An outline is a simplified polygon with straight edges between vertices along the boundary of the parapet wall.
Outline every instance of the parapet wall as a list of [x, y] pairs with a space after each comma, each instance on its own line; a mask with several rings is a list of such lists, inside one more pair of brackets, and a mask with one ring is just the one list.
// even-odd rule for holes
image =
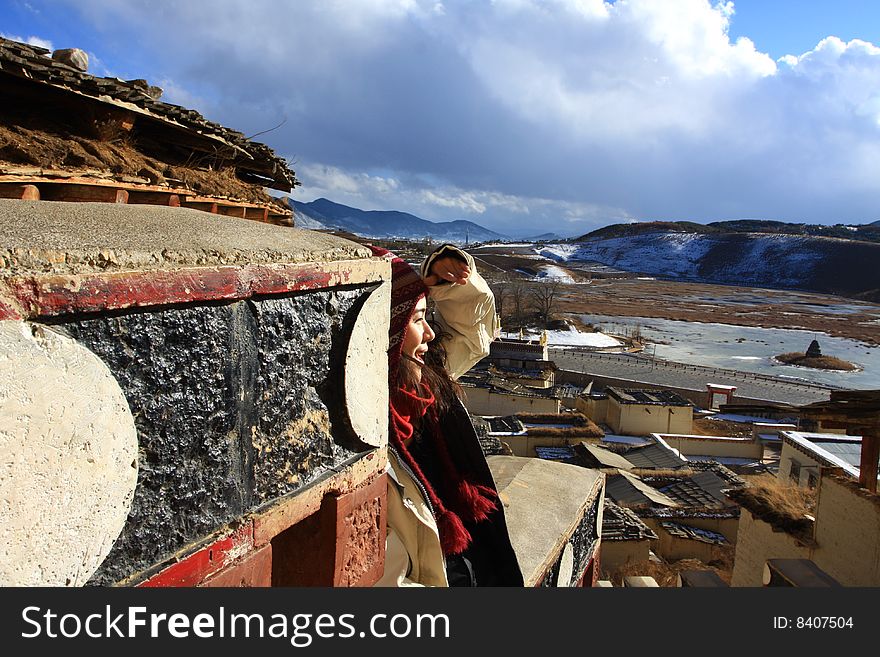
[[[94, 584], [158, 582], [196, 584], [259, 551], [261, 562], [282, 573], [291, 557], [330, 575], [311, 584], [364, 583], [382, 566], [384, 543], [384, 487], [374, 485], [384, 470], [387, 435], [387, 382], [386, 359], [390, 272], [388, 264], [352, 242], [320, 234], [175, 208], [15, 201], [0, 201], [0, 263], [0, 321], [26, 332], [42, 328], [94, 355], [119, 386], [137, 434], [136, 480], [126, 520], [118, 536], [86, 536], [78, 526], [40, 526], [39, 505], [89, 506], [88, 481], [99, 474], [74, 450], [62, 415], [46, 425], [51, 436], [30, 442], [30, 448], [60, 454], [54, 470], [39, 476], [59, 481], [75, 470], [81, 474], [65, 484], [65, 499], [58, 499], [58, 489], [22, 469], [2, 486], [31, 492], [33, 511], [28, 527], [8, 528], [12, 539], [54, 541], [55, 552], [82, 550], [81, 544], [99, 541], [105, 556], [88, 580]], [[346, 542], [335, 533], [324, 535], [311, 551], [288, 530], [308, 518], [323, 518], [319, 525], [344, 527], [346, 517], [364, 529], [360, 538]], [[227, 557], [200, 569], [194, 565], [201, 549], [215, 544]], [[333, 562], [355, 564], [346, 572], [317, 566], [325, 555]], [[187, 562], [197, 570], [186, 577], [161, 576]], [[98, 428], [86, 437], [86, 443], [105, 444], [107, 431]], [[13, 422], [7, 405], [0, 405], [0, 429]], [[6, 360], [20, 359], [20, 349], [4, 341]], [[53, 380], [36, 380], [32, 386], [54, 391]], [[81, 372], [82, 386], [88, 390], [94, 376]], [[39, 415], [47, 410], [31, 405], [24, 412]], [[338, 550], [362, 551], [340, 560]], [[38, 559], [24, 569], [40, 569]], [[358, 490], [373, 490], [365, 499]]]

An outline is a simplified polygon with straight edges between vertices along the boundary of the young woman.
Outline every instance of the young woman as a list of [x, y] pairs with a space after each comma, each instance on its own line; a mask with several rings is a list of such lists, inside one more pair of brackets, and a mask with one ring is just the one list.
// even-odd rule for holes
[[[472, 257], [452, 245], [444, 245], [431, 254], [422, 266], [420, 274], [402, 260], [379, 248], [373, 251], [392, 260], [391, 321], [389, 331], [389, 475], [385, 574], [378, 585], [475, 586], [523, 586], [522, 577], [508, 536], [503, 508], [468, 414], [460, 399], [455, 380], [486, 355], [497, 328], [493, 294], [476, 270]], [[428, 296], [433, 302], [435, 327], [429, 324]]]

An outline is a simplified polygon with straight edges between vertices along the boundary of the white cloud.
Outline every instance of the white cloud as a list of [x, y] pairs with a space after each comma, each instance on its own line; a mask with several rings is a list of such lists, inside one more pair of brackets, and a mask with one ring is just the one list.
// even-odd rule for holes
[[121, 3], [104, 0], [70, 0], [108, 43], [148, 49], [144, 61], [170, 81], [169, 97], [200, 103], [199, 112], [250, 135], [287, 120], [283, 128], [261, 137], [273, 148], [312, 164], [295, 166], [308, 191], [360, 207], [408, 210], [432, 219], [475, 217], [493, 229], [533, 222], [581, 222], [586, 228], [599, 221], [656, 218], [707, 220], [748, 217], [833, 223], [875, 218], [880, 179], [880, 50], [871, 43], [827, 37], [808, 52], [774, 61], [747, 38], [729, 39], [736, 3], [699, 0], [495, 0], [489, 3], [427, 0], [303, 0], [290, 4], [264, 0]]
[[[465, 189], [446, 183], [434, 181], [430, 187], [416, 177], [403, 182], [398, 177], [373, 175], [363, 172], [346, 171], [334, 166], [308, 163], [297, 168], [304, 185], [296, 189], [292, 196], [298, 201], [309, 202], [322, 197], [354, 207], [369, 210], [406, 210], [428, 220], [441, 221], [456, 219], [467, 219], [479, 222], [494, 230], [514, 236], [547, 232], [548, 225], [554, 231], [567, 236], [578, 235], [611, 221], [624, 221], [628, 216], [623, 210], [586, 203], [574, 203], [545, 198], [512, 195], [473, 189]], [[505, 218], [503, 222], [493, 220], [499, 214]]]

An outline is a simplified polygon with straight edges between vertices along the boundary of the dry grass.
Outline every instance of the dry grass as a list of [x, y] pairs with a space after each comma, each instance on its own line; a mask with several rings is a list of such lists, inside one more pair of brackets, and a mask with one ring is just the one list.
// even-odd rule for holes
[[554, 437], [571, 438], [600, 438], [604, 437], [604, 433], [600, 428], [593, 424], [592, 426], [569, 427], [570, 428], [550, 427], [545, 428], [539, 427], [528, 427], [526, 432], [528, 436]]
[[560, 414], [546, 413], [542, 414], [536, 413], [516, 413], [515, 417], [521, 421], [536, 424], [570, 424], [574, 426], [588, 426], [593, 423], [582, 413], [570, 413]]
[[858, 367], [847, 361], [835, 357], [829, 356], [808, 357], [804, 353], [798, 352], [791, 352], [776, 356], [775, 360], [786, 364], [817, 369], [851, 371], [856, 371]]
[[743, 477], [749, 483], [749, 487], [728, 492], [728, 496], [742, 506], [749, 510], [752, 514], [776, 528], [802, 540], [809, 540], [812, 536], [813, 521], [805, 516], [813, 512], [816, 500], [814, 491], [781, 482], [774, 476], [764, 475]]
[[694, 474], [694, 470], [687, 468], [683, 468], [679, 470], [663, 469], [649, 469], [635, 468], [630, 471], [630, 473], [641, 477], [662, 478], [683, 478], [688, 477]]
[[726, 420], [716, 420], [705, 418], [696, 418], [693, 422], [693, 433], [697, 435], [724, 437], [750, 437], [752, 434], [752, 424], [737, 422]]
[[690, 570], [712, 570], [724, 581], [729, 584], [731, 579], [734, 561], [734, 546], [718, 546], [714, 557], [708, 564], [696, 559], [683, 559], [672, 563], [648, 561], [629, 563], [619, 567], [606, 576], [616, 586], [623, 586], [623, 579], [628, 576], [652, 576], [660, 587], [676, 587], [678, 574], [683, 571]]

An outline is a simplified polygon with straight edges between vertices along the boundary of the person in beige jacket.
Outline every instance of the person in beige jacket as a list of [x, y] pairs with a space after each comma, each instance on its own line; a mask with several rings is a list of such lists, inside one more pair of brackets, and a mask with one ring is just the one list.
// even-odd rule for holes
[[[377, 586], [522, 586], [523, 579], [509, 538], [502, 505], [470, 419], [460, 399], [455, 380], [486, 355], [498, 329], [493, 294], [477, 271], [472, 256], [451, 245], [443, 245], [426, 258], [420, 273], [385, 250], [373, 248], [375, 253], [392, 259], [392, 304], [389, 332], [389, 455], [386, 557], [384, 574]], [[428, 322], [428, 296], [434, 303], [433, 328]]]

